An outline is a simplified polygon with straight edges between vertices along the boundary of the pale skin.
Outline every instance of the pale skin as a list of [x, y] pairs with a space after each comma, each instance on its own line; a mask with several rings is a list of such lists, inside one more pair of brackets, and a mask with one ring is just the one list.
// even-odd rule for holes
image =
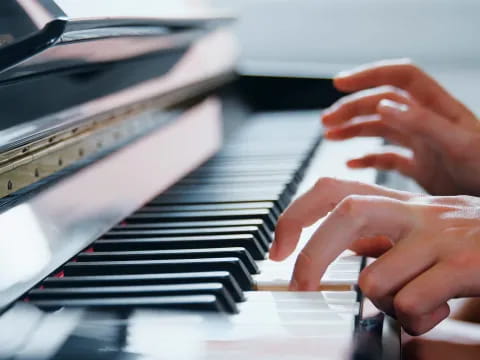
[[378, 256], [378, 260], [361, 271], [358, 285], [378, 308], [396, 317], [409, 334], [417, 335], [426, 332], [448, 316], [450, 311], [447, 301], [454, 297], [480, 297], [480, 198], [465, 195], [480, 195], [480, 125], [475, 115], [453, 97], [428, 75], [408, 62], [402, 60], [372, 64], [341, 75], [334, 79], [335, 87], [341, 90], [355, 93], [342, 99], [325, 112], [322, 121], [328, 129], [326, 135], [329, 139], [338, 140], [361, 136], [379, 136], [413, 151], [410, 158], [396, 152], [377, 153], [351, 160], [348, 165], [354, 168], [373, 168], [395, 170], [413, 178], [433, 195], [464, 195], [460, 196], [429, 196], [391, 190], [383, 187], [328, 178], [320, 179], [312, 189], [293, 202], [279, 219], [269, 258], [279, 261], [290, 255], [297, 245], [302, 229], [327, 216], [298, 256], [290, 286], [291, 290], [315, 290], [326, 268], [340, 253], [349, 248], [363, 255]]

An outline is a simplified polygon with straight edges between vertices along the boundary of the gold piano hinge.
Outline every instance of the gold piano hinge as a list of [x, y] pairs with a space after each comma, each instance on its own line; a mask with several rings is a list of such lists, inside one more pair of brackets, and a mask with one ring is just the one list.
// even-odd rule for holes
[[113, 116], [107, 121], [98, 122], [86, 129], [74, 129], [67, 133], [58, 134], [48, 140], [49, 146], [41, 146], [41, 144], [31, 144], [21, 150], [17, 150], [14, 157], [9, 160], [5, 157], [0, 165], [0, 197], [4, 197], [56, 172], [78, 161], [113, 147], [139, 135], [155, 126], [161, 121], [161, 117], [156, 117], [154, 113], [148, 111], [141, 114], [137, 112], [130, 112], [130, 114], [121, 116]]
[[162, 125], [170, 118], [171, 113], [176, 111], [175, 107], [185, 101], [205, 93], [232, 78], [232, 73], [227, 73], [215, 78], [200, 82], [195, 89], [180, 89], [132, 104], [124, 106], [96, 116], [84, 121], [82, 125], [61, 131], [52, 136], [36, 141], [24, 146], [10, 150], [0, 154], [0, 198], [8, 195], [40, 180], [84, 158], [93, 156], [104, 150], [112, 148], [147, 133], [152, 129]]

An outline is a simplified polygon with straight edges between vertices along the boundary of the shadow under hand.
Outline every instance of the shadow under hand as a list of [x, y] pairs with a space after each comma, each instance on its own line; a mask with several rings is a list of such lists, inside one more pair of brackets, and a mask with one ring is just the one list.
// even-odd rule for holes
[[413, 338], [402, 346], [402, 359], [405, 360], [468, 360], [480, 359], [480, 344], [465, 344], [453, 343], [445, 341], [438, 341], [419, 338]]

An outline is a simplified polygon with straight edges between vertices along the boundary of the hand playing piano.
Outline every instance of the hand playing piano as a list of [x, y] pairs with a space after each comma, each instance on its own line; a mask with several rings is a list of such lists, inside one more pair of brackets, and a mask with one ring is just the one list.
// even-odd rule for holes
[[450, 311], [447, 302], [450, 298], [480, 296], [480, 211], [480, 198], [464, 196], [452, 196], [448, 197], [428, 196], [392, 190], [382, 187], [355, 182], [323, 178], [318, 181], [314, 187], [292, 203], [279, 219], [270, 255], [271, 259], [279, 261], [291, 254], [297, 245], [301, 231], [326, 216], [324, 220], [298, 256], [290, 286], [292, 290], [316, 290], [323, 274], [330, 263], [345, 250], [349, 248], [363, 255], [381, 255], [374, 263], [366, 267], [360, 274], [359, 285], [363, 292], [378, 308], [396, 317], [408, 332], [415, 335], [424, 333], [448, 316]]
[[348, 161], [350, 168], [365, 168], [369, 167], [385, 170], [396, 170], [405, 175], [414, 179], [429, 192], [436, 195], [480, 194], [480, 123], [474, 114], [445, 90], [433, 79], [417, 67], [405, 60], [377, 62], [339, 75], [334, 80], [335, 87], [342, 91], [354, 93], [341, 99], [323, 114], [323, 124], [327, 127], [326, 138], [333, 140], [342, 140], [355, 137], [376, 136], [383, 137], [391, 143], [411, 150], [412, 155], [406, 155], [401, 151], [392, 150], [371, 154]]

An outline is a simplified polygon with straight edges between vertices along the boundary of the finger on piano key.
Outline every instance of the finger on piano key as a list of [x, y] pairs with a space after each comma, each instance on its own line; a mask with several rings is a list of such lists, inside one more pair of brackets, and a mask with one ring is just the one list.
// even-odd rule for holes
[[[358, 283], [358, 279], [363, 263], [363, 258], [359, 256], [352, 256], [348, 251], [331, 264], [328, 268], [320, 282], [318, 288], [319, 291], [345, 291], [354, 290]], [[273, 262], [268, 260], [258, 263], [260, 270], [260, 274], [254, 276], [255, 286], [256, 290], [283, 291], [288, 289], [294, 267], [294, 263], [296, 256], [294, 255], [284, 262]]]
[[247, 301], [239, 305], [242, 312], [247, 311], [272, 311], [284, 313], [285, 312], [299, 313], [312, 312], [336, 312], [354, 314], [358, 315], [360, 310], [360, 305], [357, 301], [357, 293], [353, 291], [340, 292], [347, 294], [342, 298], [328, 297], [325, 293], [337, 293], [335, 292], [322, 291], [308, 292], [299, 292], [279, 291], [275, 292], [265, 291], [250, 291], [245, 293]]

